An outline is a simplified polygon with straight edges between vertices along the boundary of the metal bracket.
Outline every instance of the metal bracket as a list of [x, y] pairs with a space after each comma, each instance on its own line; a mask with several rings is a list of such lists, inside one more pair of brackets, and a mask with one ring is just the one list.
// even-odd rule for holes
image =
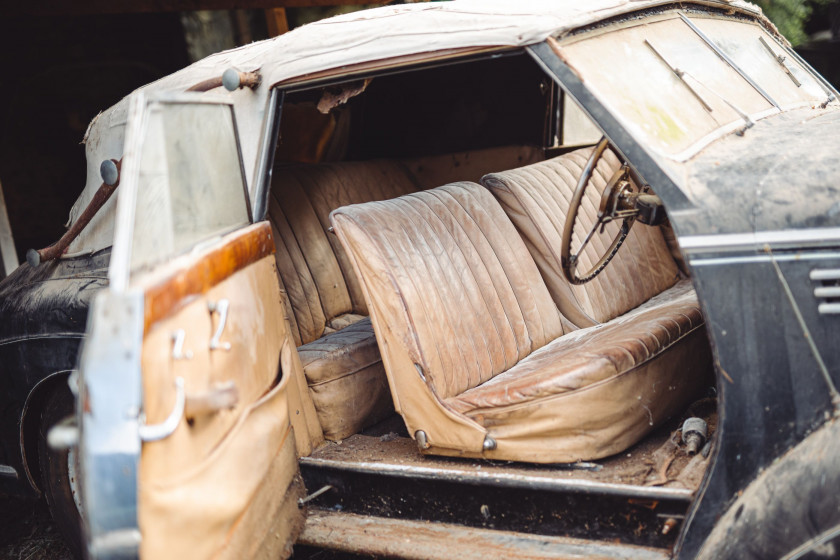
[[141, 441], [148, 442], [161, 440], [171, 435], [177, 429], [184, 414], [186, 399], [183, 378], [179, 377], [175, 379], [176, 393], [176, 401], [173, 409], [169, 415], [162, 423], [151, 425], [145, 424], [145, 414], [141, 413], [139, 420], [138, 430]]
[[183, 348], [185, 340], [185, 329], [178, 329], [172, 333], [172, 343], [173, 341], [172, 358], [175, 360], [187, 360], [192, 359], [193, 355], [191, 350], [184, 351]]
[[225, 299], [222, 299], [217, 302], [208, 301], [208, 308], [211, 314], [218, 312], [220, 316], [220, 321], [216, 330], [209, 343], [210, 350], [222, 350], [229, 351], [232, 345], [228, 342], [221, 342], [220, 340], [226, 325], [229, 308], [229, 300]]

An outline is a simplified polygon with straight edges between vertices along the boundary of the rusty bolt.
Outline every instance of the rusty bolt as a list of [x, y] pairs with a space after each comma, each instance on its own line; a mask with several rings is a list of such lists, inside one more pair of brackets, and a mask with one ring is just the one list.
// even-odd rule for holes
[[708, 428], [706, 423], [703, 419], [695, 417], [687, 418], [682, 427], [682, 442], [686, 445], [688, 455], [695, 455], [702, 447], [706, 441]]

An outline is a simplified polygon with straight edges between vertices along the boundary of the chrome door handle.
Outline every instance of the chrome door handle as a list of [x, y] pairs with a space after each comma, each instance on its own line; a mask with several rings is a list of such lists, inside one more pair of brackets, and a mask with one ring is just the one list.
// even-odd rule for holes
[[184, 329], [179, 329], [174, 331], [171, 336], [173, 345], [172, 354], [172, 358], [175, 360], [187, 360], [192, 359], [193, 355], [191, 350], [184, 351], [183, 349], [185, 338], [185, 333]]
[[222, 299], [217, 302], [208, 301], [208, 308], [211, 314], [219, 313], [220, 317], [219, 324], [209, 343], [210, 350], [222, 350], [229, 351], [232, 345], [228, 342], [221, 342], [221, 337], [225, 328], [230, 304], [228, 299]]
[[138, 430], [141, 441], [148, 442], [161, 440], [171, 435], [177, 429], [184, 414], [186, 400], [184, 386], [184, 380], [180, 377], [175, 378], [176, 394], [176, 401], [174, 406], [168, 417], [161, 423], [148, 426], [145, 422], [145, 413], [140, 414]]

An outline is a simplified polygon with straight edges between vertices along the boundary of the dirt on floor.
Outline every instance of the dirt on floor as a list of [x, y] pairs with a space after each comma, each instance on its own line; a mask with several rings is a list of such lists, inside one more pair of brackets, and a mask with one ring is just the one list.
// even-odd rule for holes
[[44, 501], [39, 499], [18, 497], [0, 494], [0, 560], [72, 560], [72, 555], [64, 544]]

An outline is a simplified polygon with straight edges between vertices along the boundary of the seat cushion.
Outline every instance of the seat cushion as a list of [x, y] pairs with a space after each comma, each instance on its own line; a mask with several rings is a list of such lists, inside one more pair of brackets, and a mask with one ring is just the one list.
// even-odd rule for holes
[[308, 344], [298, 347], [298, 351], [307, 381], [325, 437], [330, 440], [341, 440], [383, 419], [394, 411], [389, 389], [372, 325], [369, 318], [365, 318], [339, 330], [326, 335]]
[[[582, 285], [573, 286], [564, 277], [561, 264], [561, 239], [569, 206], [579, 178], [593, 148], [586, 148], [518, 169], [486, 175], [481, 181], [498, 199], [521, 235], [534, 258], [556, 304], [565, 317], [580, 328], [610, 320], [634, 308], [675, 284], [681, 275], [659, 228], [636, 224], [611, 262], [595, 279]], [[595, 224], [602, 191], [621, 163], [612, 151], [606, 150], [596, 167], [578, 213], [572, 244], [573, 252]], [[579, 271], [589, 270], [605, 251], [618, 231], [619, 223], [609, 223], [604, 232], [595, 234], [580, 256]]]
[[357, 325], [367, 313], [367, 305], [355, 273], [342, 246], [330, 231], [329, 212], [342, 205], [393, 198], [417, 190], [420, 182], [442, 177], [470, 175], [477, 179], [484, 172], [533, 161], [541, 157], [541, 149], [526, 147], [507, 147], [482, 151], [427, 157], [403, 162], [380, 160], [371, 161], [280, 165], [273, 172], [269, 214], [277, 245], [276, 260], [281, 286], [285, 293], [286, 315], [304, 364], [311, 391], [326, 437], [339, 439], [380, 419], [391, 407], [385, 376], [369, 321]]
[[683, 280], [673, 287], [626, 314], [607, 323], [571, 332], [551, 342], [522, 360], [512, 368], [479, 386], [447, 400], [448, 404], [460, 412], [472, 416], [480, 415], [482, 409], [507, 407], [564, 393], [571, 393], [599, 383], [614, 379], [653, 359], [703, 325], [703, 321], [696, 295], [689, 280]]

